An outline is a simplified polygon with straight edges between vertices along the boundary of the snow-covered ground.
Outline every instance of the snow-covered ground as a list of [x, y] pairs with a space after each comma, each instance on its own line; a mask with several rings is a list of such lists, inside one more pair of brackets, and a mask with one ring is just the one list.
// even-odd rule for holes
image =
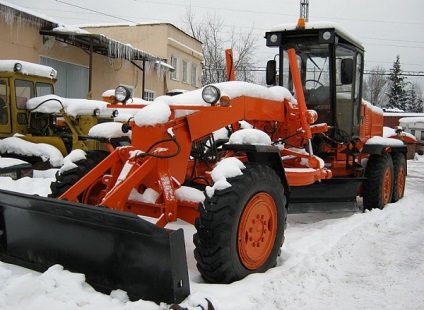
[[[181, 305], [190, 309], [207, 309], [206, 297], [218, 309], [424, 309], [424, 156], [417, 156], [415, 160], [408, 160], [408, 173], [405, 197], [397, 203], [388, 205], [385, 209], [362, 213], [289, 215], [285, 241], [277, 266], [264, 274], [255, 274], [241, 281], [227, 285], [205, 284], [197, 271], [193, 254], [192, 236], [195, 227], [184, 224], [191, 289], [191, 294]], [[58, 266], [54, 266], [42, 274], [16, 266], [0, 262], [0, 309], [169, 309], [167, 304], [157, 305], [151, 302], [140, 300], [136, 302], [127, 301], [125, 292], [115, 291], [109, 296], [94, 291], [84, 280], [84, 275], [71, 273]], [[54, 171], [45, 173], [36, 173], [33, 179], [26, 178], [15, 181], [5, 177], [0, 178], [0, 188], [47, 196]]]

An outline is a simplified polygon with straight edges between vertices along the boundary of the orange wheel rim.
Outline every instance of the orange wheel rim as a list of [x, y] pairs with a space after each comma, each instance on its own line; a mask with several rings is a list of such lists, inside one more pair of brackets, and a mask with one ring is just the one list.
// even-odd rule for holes
[[403, 196], [404, 191], [406, 174], [405, 173], [405, 169], [403, 165], [400, 165], [398, 173], [397, 186], [397, 190], [399, 198], [402, 198]]
[[248, 269], [253, 270], [258, 268], [265, 263], [272, 251], [276, 237], [277, 227], [277, 207], [272, 197], [268, 194], [264, 192], [260, 192], [251, 198], [245, 207], [239, 224], [238, 233], [238, 251], [242, 264]]
[[385, 171], [383, 182], [383, 204], [385, 205], [389, 202], [392, 185], [392, 174], [389, 167], [387, 167]]

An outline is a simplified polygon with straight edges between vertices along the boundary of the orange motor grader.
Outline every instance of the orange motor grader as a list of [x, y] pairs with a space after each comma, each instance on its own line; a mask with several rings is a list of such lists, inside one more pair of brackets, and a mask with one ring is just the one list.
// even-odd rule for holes
[[[268, 45], [280, 47], [279, 82], [282, 86], [287, 74], [287, 88], [277, 86], [268, 88], [241, 82], [232, 81], [207, 86], [200, 90], [162, 99], [147, 105], [141, 105], [138, 112], [122, 129], [132, 131], [131, 146], [119, 147], [57, 199], [37, 197], [0, 190], [0, 259], [39, 270], [43, 270], [54, 264], [61, 264], [70, 270], [85, 273], [87, 282], [102, 291], [121, 288], [131, 297], [170, 303], [182, 301], [190, 293], [183, 229], [171, 230], [166, 225], [179, 219], [195, 225], [197, 231], [193, 238], [198, 271], [207, 282], [227, 283], [241, 279], [250, 274], [265, 271], [274, 266], [284, 240], [284, 232], [287, 213], [330, 209], [351, 210], [356, 203], [356, 195], [363, 195], [365, 208], [381, 207], [402, 197], [406, 171], [406, 147], [401, 141], [382, 138], [382, 113], [360, 100], [363, 49], [334, 28], [320, 29], [287, 31], [281, 28], [266, 35]], [[268, 63], [268, 83], [276, 82], [276, 61]], [[329, 86], [323, 90], [318, 87], [326, 76]], [[227, 134], [226, 138], [218, 137], [217, 132], [223, 129]], [[309, 62], [313, 63], [313, 80], [310, 76]], [[120, 105], [124, 109], [135, 105]]]

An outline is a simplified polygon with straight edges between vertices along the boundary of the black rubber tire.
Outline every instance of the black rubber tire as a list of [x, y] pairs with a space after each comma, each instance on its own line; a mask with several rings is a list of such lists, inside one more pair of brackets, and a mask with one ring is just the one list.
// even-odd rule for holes
[[51, 183], [50, 187], [52, 192], [49, 196], [50, 197], [56, 198], [60, 196], [65, 192], [87, 173], [109, 155], [109, 152], [96, 150], [97, 151], [86, 151], [86, 158], [76, 162], [77, 167], [66, 171], [60, 174], [57, 171], [56, 176], [56, 181]]
[[[264, 272], [270, 268], [274, 267], [284, 241], [284, 233], [286, 214], [286, 199], [281, 181], [273, 169], [263, 165], [246, 163], [246, 169], [242, 169], [243, 175], [227, 179], [232, 186], [223, 190], [217, 190], [211, 199], [207, 194], [204, 203], [199, 206], [200, 217], [196, 219], [195, 225], [197, 232], [192, 239], [196, 247], [194, 253], [198, 269], [205, 281], [213, 283], [230, 283], [241, 279], [252, 273]], [[241, 260], [238, 246], [242, 238], [238, 237], [240, 221], [248, 203], [252, 205], [252, 198], [264, 195], [270, 198], [275, 206], [276, 226], [269, 230], [277, 233], [274, 238], [268, 245], [269, 255], [262, 258], [261, 265], [254, 269], [246, 267]]]
[[405, 155], [402, 153], [393, 153], [392, 156], [394, 176], [393, 188], [393, 192], [391, 202], [396, 202], [404, 196], [405, 184], [407, 170], [406, 161]]
[[[364, 210], [370, 210], [376, 208], [383, 209], [385, 205], [391, 201], [393, 190], [393, 164], [391, 156], [388, 154], [383, 154], [381, 155], [371, 155], [367, 163], [365, 175], [366, 179], [363, 184], [363, 202]], [[390, 193], [387, 193], [388, 197], [385, 197], [384, 191], [385, 189], [385, 182], [390, 182]], [[389, 179], [386, 179], [386, 172], [390, 172]]]

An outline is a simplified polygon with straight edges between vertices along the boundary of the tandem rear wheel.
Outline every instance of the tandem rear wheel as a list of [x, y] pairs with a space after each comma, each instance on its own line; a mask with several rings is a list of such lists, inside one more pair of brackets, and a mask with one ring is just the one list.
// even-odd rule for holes
[[393, 153], [391, 154], [371, 155], [368, 161], [365, 174], [366, 179], [363, 185], [363, 198], [364, 210], [370, 210], [374, 208], [383, 209], [385, 205], [391, 202], [396, 202], [403, 197], [404, 193], [406, 176], [406, 161], [404, 153]]

